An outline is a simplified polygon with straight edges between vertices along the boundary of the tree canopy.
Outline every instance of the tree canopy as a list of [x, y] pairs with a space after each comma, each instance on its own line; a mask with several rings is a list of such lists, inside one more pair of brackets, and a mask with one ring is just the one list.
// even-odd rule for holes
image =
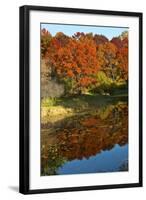
[[41, 57], [46, 60], [50, 72], [50, 76], [55, 78], [59, 81], [65, 84], [67, 93], [80, 93], [91, 90], [97, 87], [101, 84], [99, 79], [98, 73], [104, 73], [104, 77], [112, 83], [123, 81], [124, 82], [128, 82], [128, 32], [123, 32], [119, 37], [114, 37], [110, 40], [103, 35], [98, 35], [98, 34], [78, 32], [71, 36], [70, 37], [61, 32], [56, 33], [54, 37], [45, 29], [41, 29]]

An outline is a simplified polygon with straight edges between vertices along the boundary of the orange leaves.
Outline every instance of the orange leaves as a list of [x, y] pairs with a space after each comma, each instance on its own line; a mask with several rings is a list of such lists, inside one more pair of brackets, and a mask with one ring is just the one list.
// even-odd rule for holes
[[[104, 120], [100, 118], [99, 114], [94, 115], [82, 116], [76, 116], [75, 118], [69, 119], [65, 122], [63, 127], [61, 127], [57, 130], [57, 134], [47, 135], [47, 141], [50, 141], [49, 144], [50, 145], [51, 140], [53, 146], [54, 142], [57, 144], [58, 148], [59, 155], [61, 155], [66, 158], [70, 160], [76, 159], [87, 158], [92, 155], [92, 156], [103, 150], [106, 150], [111, 148], [116, 144], [123, 145], [127, 143], [128, 139], [128, 126], [127, 113], [128, 109], [127, 105], [123, 105], [124, 107], [117, 112], [121, 113], [119, 114], [119, 118], [117, 120], [117, 115], [113, 115], [113, 109], [118, 109], [120, 105], [116, 105], [112, 110], [110, 110], [108, 117]], [[43, 156], [47, 154], [48, 152], [49, 151], [45, 151], [44, 153], [43, 151]], [[69, 122], [70, 126], [68, 127], [67, 125]], [[53, 141], [52, 137], [54, 137]], [[99, 109], [98, 112], [96, 113], [99, 113]], [[119, 120], [118, 122], [116, 121]], [[53, 155], [54, 157], [54, 152]]]
[[128, 73], [128, 48], [122, 46], [124, 45], [120, 39], [121, 38], [113, 38], [110, 42], [103, 44], [99, 45], [97, 53], [100, 67], [101, 65], [101, 70], [105, 72], [108, 78], [112, 79], [113, 81], [117, 79], [117, 77], [121, 78], [125, 78], [123, 79], [127, 80], [125, 73], [129, 74]]
[[59, 79], [69, 78], [69, 79], [74, 81], [75, 85], [73, 86], [81, 88], [80, 90], [88, 88], [94, 83], [96, 83], [96, 76], [99, 70], [104, 72], [108, 78], [112, 79], [113, 81], [121, 78], [128, 79], [128, 37], [127, 33], [122, 34], [118, 37], [114, 37], [110, 42], [105, 36], [89, 33], [83, 33], [78, 32], [71, 37], [68, 36], [61, 32], [56, 33], [56, 34], [53, 38], [50, 33], [44, 29], [41, 32], [41, 52], [42, 54], [49, 64], [49, 66], [53, 72], [54, 75]]
[[96, 125], [98, 121], [98, 120], [93, 117], [92, 118], [88, 118], [81, 122], [82, 125], [87, 127], [91, 127], [96, 126]]
[[85, 87], [89, 85], [90, 83], [90, 78], [86, 77], [82, 78], [81, 78], [79, 82], [80, 86]]
[[72, 71], [70, 70], [67, 71], [67, 76], [72, 77], [74, 77], [74, 75]]
[[78, 67], [77, 66], [76, 71], [79, 75], [81, 73], [81, 69]]
[[82, 77], [84, 78], [80, 78], [79, 82], [79, 86], [83, 87], [87, 87], [92, 84], [95, 83], [96, 83], [96, 79], [91, 77]]
[[124, 47], [120, 49], [119, 48], [118, 55], [117, 53], [120, 68], [123, 70], [123, 75], [124, 77], [123, 78], [127, 80], [128, 78], [128, 48]]
[[[82, 40], [77, 40], [72, 38], [68, 39], [68, 43], [64, 46], [60, 46], [58, 40], [59, 39], [53, 38], [51, 41], [50, 46], [48, 49], [48, 58], [53, 67], [55, 71], [57, 76], [60, 78], [69, 77], [67, 78], [72, 78], [76, 82], [76, 86], [88, 87], [93, 81], [93, 79], [95, 83], [95, 78], [93, 78], [93, 75], [97, 73], [99, 69], [99, 66], [96, 55], [96, 47], [94, 41], [90, 39], [86, 38], [83, 37], [83, 34], [82, 36]], [[88, 76], [92, 75], [92, 77], [92, 78]]]

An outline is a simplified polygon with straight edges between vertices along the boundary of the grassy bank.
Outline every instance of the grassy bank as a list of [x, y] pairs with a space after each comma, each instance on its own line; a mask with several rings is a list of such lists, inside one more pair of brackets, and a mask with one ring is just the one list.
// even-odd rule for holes
[[70, 97], [52, 98], [46, 98], [41, 101], [41, 123], [45, 124], [49, 122], [55, 122], [59, 120], [61, 120], [67, 117], [70, 117], [76, 115], [76, 114], [81, 115], [94, 112], [94, 110], [102, 106], [103, 108], [105, 105], [114, 104], [118, 102], [116, 101], [126, 101], [128, 97], [126, 93], [125, 94], [123, 93], [122, 95], [118, 95], [118, 94], [110, 96], [87, 94], [89, 95], [78, 95]]

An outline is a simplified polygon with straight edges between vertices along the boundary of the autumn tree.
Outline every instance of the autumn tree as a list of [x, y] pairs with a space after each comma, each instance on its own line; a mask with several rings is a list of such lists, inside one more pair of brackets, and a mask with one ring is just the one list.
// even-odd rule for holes
[[52, 38], [52, 34], [51, 36], [50, 32], [45, 29], [42, 29], [41, 32], [41, 54], [42, 58], [44, 58], [46, 54], [48, 48], [51, 40]]
[[117, 55], [118, 59], [118, 63], [121, 70], [121, 74], [122, 78], [126, 81], [128, 81], [128, 48], [122, 47], [124, 48], [119, 49]]
[[128, 79], [128, 32], [126, 31], [124, 32], [118, 37], [116, 37], [112, 38], [111, 42], [118, 48], [117, 55], [118, 65], [120, 69], [121, 73], [121, 78], [125, 80], [126, 82]]
[[95, 76], [99, 70], [99, 64], [96, 55], [96, 47], [95, 43], [93, 39], [93, 35], [91, 33], [87, 34], [85, 34], [81, 33], [78, 39], [77, 41], [76, 39], [76, 45], [74, 49], [73, 50], [73, 56], [77, 65], [78, 71], [78, 72], [76, 75], [77, 87], [78, 85], [79, 92], [87, 88], [96, 83], [96, 79]]
[[112, 38], [110, 41], [103, 35], [98, 35], [98, 34], [78, 32], [70, 37], [61, 32], [56, 33], [54, 37], [45, 29], [41, 29], [41, 53], [42, 57], [47, 62], [51, 78], [55, 78], [55, 79], [64, 83], [66, 88], [66, 94], [71, 93], [71, 94], [78, 93], [76, 94], [83, 93], [97, 87], [100, 84], [97, 79], [97, 76], [100, 70], [100, 75], [102, 75], [102, 79], [106, 79], [106, 81], [115, 83], [121, 80], [126, 81], [128, 80], [128, 32], [123, 32], [120, 36]]
[[106, 76], [114, 81], [119, 78], [120, 73], [120, 69], [118, 63], [119, 65], [118, 61], [117, 56], [118, 49], [113, 43], [109, 42], [108, 42], [104, 44], [100, 44], [98, 48], [97, 55], [97, 57], [99, 61], [100, 67], [101, 65], [101, 69], [106, 75]]
[[103, 35], [95, 34], [93, 40], [94, 38], [94, 40], [96, 44], [96, 45], [103, 44], [107, 42], [109, 42], [108, 38], [107, 38]]
[[67, 44], [70, 38], [68, 38], [70, 37], [66, 35], [62, 32], [57, 32], [55, 36], [55, 37], [60, 45], [61, 47], [65, 47]]
[[98, 72], [99, 68], [98, 62], [96, 58], [96, 47], [94, 42], [86, 36], [84, 36], [78, 40], [74, 38], [70, 38], [68, 41], [65, 46], [61, 46], [61, 45], [56, 38], [53, 38], [47, 51], [50, 64], [52, 67], [52, 74], [56, 74], [57, 78], [61, 80], [65, 80], [67, 79], [73, 82], [74, 82], [74, 92], [79, 93], [81, 93], [92, 84], [97, 81], [96, 80], [94, 76], [97, 72]]
[[119, 49], [124, 48], [128, 48], [128, 39], [126, 38], [122, 40], [118, 37], [116, 37], [112, 39], [111, 42], [112, 43]]
[[123, 43], [121, 39], [118, 37], [114, 37], [113, 39], [112, 37], [111, 43], [113, 44], [118, 48], [122, 48], [123, 47]]
[[109, 78], [113, 81], [117, 81], [122, 79], [127, 81], [128, 77], [128, 56], [127, 39], [125, 39], [122, 41], [121, 42], [120, 38], [113, 38], [111, 41], [104, 44], [100, 44], [98, 48], [97, 55], [101, 68], [101, 69], [107, 76]]

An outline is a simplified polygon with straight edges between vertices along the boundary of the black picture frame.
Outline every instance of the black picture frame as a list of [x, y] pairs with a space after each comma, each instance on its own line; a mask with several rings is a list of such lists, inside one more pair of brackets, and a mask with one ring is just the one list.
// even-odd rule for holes
[[[20, 132], [19, 136], [20, 142], [19, 150], [20, 160], [19, 165], [20, 163], [19, 185], [19, 189], [20, 193], [25, 194], [47, 193], [58, 192], [76, 191], [91, 190], [106, 189], [121, 188], [138, 187], [142, 186], [142, 131], [142, 20], [143, 18], [142, 13], [136, 12], [111, 11], [99, 10], [82, 9], [76, 8], [51, 7], [38, 6], [21, 6], [20, 9], [20, 25], [19, 23], [20, 31], [20, 72], [20, 123], [19, 121], [20, 128]], [[111, 185], [84, 186], [78, 187], [59, 188], [47, 189], [37, 189], [31, 190], [29, 187], [29, 176], [30, 178], [29, 169], [29, 158], [30, 160], [29, 153], [29, 130], [30, 126], [29, 115], [29, 106], [30, 108], [29, 99], [30, 85], [29, 76], [30, 72], [29, 71], [29, 62], [30, 58], [29, 53], [29, 44], [30, 40], [29, 35], [29, 22], [30, 16], [29, 14], [31, 10], [43, 11], [48, 12], [54, 11], [59, 12], [75, 13], [94, 14], [111, 15], [118, 16], [122, 16], [139, 17], [139, 182], [135, 183]]]

